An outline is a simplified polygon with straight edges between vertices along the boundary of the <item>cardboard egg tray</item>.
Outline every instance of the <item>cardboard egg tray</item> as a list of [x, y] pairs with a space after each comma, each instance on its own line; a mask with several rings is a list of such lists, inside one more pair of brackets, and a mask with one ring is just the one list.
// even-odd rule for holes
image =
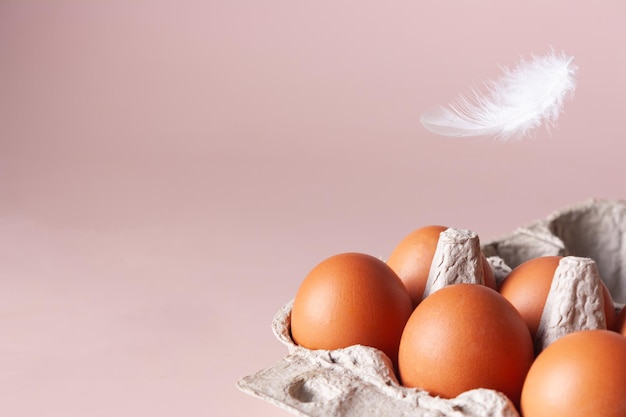
[[[289, 354], [274, 365], [239, 380], [237, 385], [243, 391], [303, 417], [444, 417], [512, 417], [520, 415], [507, 397], [497, 391], [486, 389], [470, 390], [452, 399], [438, 398], [421, 389], [403, 387], [396, 379], [390, 359], [378, 349], [358, 345], [336, 350], [310, 350], [294, 344], [290, 332], [291, 301], [278, 311], [272, 323], [272, 329], [277, 338], [287, 347]], [[617, 201], [592, 199], [555, 212], [543, 219], [519, 228], [504, 237], [482, 244], [481, 248], [493, 269], [497, 280], [502, 280], [510, 270], [525, 261], [540, 256], [555, 255], [568, 256], [558, 267], [541, 321], [539, 350], [567, 332], [583, 328], [601, 328], [606, 326], [601, 305], [594, 305], [602, 297], [594, 293], [593, 280], [602, 278], [609, 289], [618, 311], [626, 300], [626, 201]], [[588, 294], [577, 299], [583, 306], [573, 304], [563, 308], [574, 293]], [[576, 273], [576, 279], [570, 280], [572, 271]]]

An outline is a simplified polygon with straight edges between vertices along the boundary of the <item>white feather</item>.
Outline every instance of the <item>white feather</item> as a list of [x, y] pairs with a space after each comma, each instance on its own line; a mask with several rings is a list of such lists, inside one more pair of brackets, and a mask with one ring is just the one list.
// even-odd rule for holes
[[461, 95], [452, 103], [447, 106], [441, 106], [422, 114], [421, 121], [425, 128], [434, 133], [446, 136], [462, 137], [467, 136], [493, 136], [503, 139], [520, 138], [543, 123], [554, 125], [562, 110], [564, 100], [572, 96], [575, 89], [575, 77], [578, 69], [572, 62], [574, 58], [552, 52], [542, 57], [533, 56], [530, 61], [521, 60], [513, 70], [503, 69], [504, 74], [496, 81], [486, 81], [486, 95], [473, 88], [471, 98]]

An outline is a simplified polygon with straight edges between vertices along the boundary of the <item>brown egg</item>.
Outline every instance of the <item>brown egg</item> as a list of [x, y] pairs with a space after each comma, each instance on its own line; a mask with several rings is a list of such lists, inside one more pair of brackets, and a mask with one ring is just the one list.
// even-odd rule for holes
[[[545, 256], [531, 259], [521, 264], [512, 270], [502, 283], [499, 292], [513, 304], [527, 323], [533, 337], [536, 336], [540, 321], [551, 286], [554, 275], [562, 256]], [[605, 312], [607, 328], [612, 328], [615, 318], [615, 311], [611, 296], [606, 286], [603, 284]]]
[[499, 290], [502, 295], [513, 304], [520, 313], [526, 322], [534, 339], [537, 332], [539, 324], [546, 300], [549, 293], [552, 280], [559, 263], [561, 256], [545, 256], [532, 259], [521, 264], [512, 270], [502, 283]]
[[359, 344], [376, 348], [382, 350], [396, 366], [399, 342], [405, 324], [412, 311], [412, 304], [408, 293], [402, 282], [392, 269], [381, 260], [369, 255], [358, 253], [344, 253], [329, 257], [311, 270], [302, 283], [295, 297], [291, 315], [291, 330], [294, 341], [301, 346], [311, 349], [337, 349]]
[[534, 357], [532, 340], [527, 326], [517, 311], [507, 300], [494, 290], [485, 286], [472, 284], [455, 284], [443, 288], [425, 298], [414, 311], [407, 323], [401, 340], [399, 352], [399, 374], [403, 385], [425, 389], [432, 394], [447, 398], [452, 398], [470, 389], [481, 388], [495, 389], [507, 395], [514, 404], [518, 405], [524, 379]]
[[[388, 258], [387, 263], [398, 275], [404, 283], [408, 290], [412, 300], [414, 308], [422, 300], [431, 266], [439, 239], [440, 233], [448, 229], [448, 227], [439, 225], [430, 225], [415, 230], [402, 239], [394, 249]], [[491, 267], [486, 258], [482, 254], [482, 263], [485, 274], [484, 278], [485, 284], [491, 288], [496, 289], [496, 281]]]
[[614, 417], [626, 417], [626, 338], [618, 333], [607, 330], [584, 330], [568, 334], [558, 339], [539, 354], [530, 369], [523, 387], [521, 399], [521, 411], [524, 417], [587, 417], [591, 416]]
[[398, 275], [405, 285], [411, 297], [414, 307], [421, 301], [424, 292], [428, 276], [439, 238], [440, 233], [446, 230], [447, 226], [432, 225], [416, 229], [400, 241], [388, 258], [387, 263]]

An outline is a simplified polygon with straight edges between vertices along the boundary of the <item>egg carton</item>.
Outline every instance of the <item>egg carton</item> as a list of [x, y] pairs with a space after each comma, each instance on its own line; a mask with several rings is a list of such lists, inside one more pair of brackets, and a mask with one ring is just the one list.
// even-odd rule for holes
[[[357, 345], [335, 350], [312, 350], [296, 345], [291, 338], [290, 321], [292, 300], [279, 310], [272, 323], [273, 334], [287, 347], [288, 355], [274, 365], [239, 380], [237, 384], [242, 391], [303, 417], [519, 417], [518, 411], [505, 395], [490, 389], [473, 389], [449, 400], [434, 396], [423, 390], [402, 386], [396, 378], [391, 361], [383, 352], [370, 347]], [[592, 199], [550, 214], [545, 218], [522, 227], [501, 238], [482, 244], [480, 248], [487, 258], [499, 283], [512, 269], [525, 261], [539, 256], [556, 255], [567, 257], [559, 264], [545, 308], [540, 329], [541, 349], [565, 333], [581, 328], [601, 328], [605, 326], [600, 295], [591, 293], [599, 287], [592, 285], [594, 280], [602, 278], [609, 289], [617, 310], [623, 307], [626, 296], [626, 201], [617, 201]], [[429, 280], [445, 269], [457, 269], [452, 275], [463, 281], [464, 271], [476, 267], [476, 262], [446, 265], [442, 260], [446, 259], [445, 248], [438, 245]], [[453, 232], [471, 247], [478, 241], [466, 231]], [[575, 293], [581, 306], [571, 305]]]

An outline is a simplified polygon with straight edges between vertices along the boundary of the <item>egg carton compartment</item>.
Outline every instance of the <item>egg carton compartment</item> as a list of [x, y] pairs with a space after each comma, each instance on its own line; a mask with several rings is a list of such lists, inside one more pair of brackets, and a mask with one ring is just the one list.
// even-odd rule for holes
[[620, 307], [626, 304], [626, 200], [612, 200], [591, 199], [554, 212], [543, 219], [528, 224], [518, 228], [511, 233], [495, 240], [484, 243], [482, 247], [485, 256], [500, 258], [499, 268], [514, 268], [524, 262], [535, 257], [552, 255], [586, 257], [594, 260], [602, 279], [607, 286], [615, 303]]
[[[291, 338], [290, 321], [292, 301], [278, 311], [272, 323], [273, 334], [287, 347], [288, 355], [274, 365], [239, 380], [237, 384], [242, 391], [303, 417], [401, 417], [519, 417], [519, 413], [505, 395], [490, 389], [476, 389], [465, 392], [453, 399], [445, 399], [433, 396], [424, 390], [402, 386], [396, 378], [391, 361], [384, 353], [374, 348], [357, 345], [335, 350], [312, 350], [296, 345]], [[601, 277], [609, 289], [618, 309], [622, 307], [626, 297], [626, 201], [616, 201], [592, 199], [553, 213], [543, 219], [519, 228], [509, 234], [481, 246], [494, 272], [496, 278], [499, 282], [515, 267], [529, 259], [550, 255], [571, 256], [594, 259]]]
[[290, 318], [292, 302], [288, 302], [275, 316], [272, 325], [275, 336], [288, 347], [289, 355], [273, 366], [241, 379], [238, 383], [239, 389], [290, 411], [296, 415], [310, 417], [380, 417], [384, 416], [429, 417], [457, 416], [478, 417], [517, 417], [517, 413], [507, 397], [493, 390], [479, 389], [468, 391], [451, 400], [431, 396], [425, 391], [401, 386], [394, 374], [390, 359], [383, 352], [370, 347], [358, 345], [336, 350], [311, 350], [296, 345], [290, 336]]

